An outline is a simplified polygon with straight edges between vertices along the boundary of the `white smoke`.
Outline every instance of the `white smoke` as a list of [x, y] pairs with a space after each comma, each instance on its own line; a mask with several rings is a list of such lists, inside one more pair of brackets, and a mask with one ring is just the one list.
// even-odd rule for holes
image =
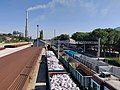
[[30, 11], [40, 9], [44, 9], [49, 7], [48, 4], [46, 5], [39, 5], [32, 7], [28, 8], [27, 11]]
[[30, 11], [40, 9], [53, 8], [57, 7], [56, 6], [56, 4], [58, 4], [62, 5], [67, 6], [71, 4], [74, 4], [72, 3], [78, 1], [76, 0], [52, 0], [52, 1], [46, 4], [43, 4], [32, 7], [28, 8], [27, 11]]
[[56, 10], [57, 5], [68, 6], [69, 7], [74, 6], [72, 7], [76, 6], [75, 7], [77, 6], [79, 8], [83, 8], [86, 12], [91, 13], [90, 15], [98, 13], [99, 10], [95, 7], [97, 7], [95, 3], [93, 1], [95, 0], [54, 0], [50, 1], [50, 2], [46, 4], [42, 4], [31, 7], [26, 10], [29, 11], [40, 9], [51, 9], [52, 11], [50, 12], [54, 12], [55, 8]]

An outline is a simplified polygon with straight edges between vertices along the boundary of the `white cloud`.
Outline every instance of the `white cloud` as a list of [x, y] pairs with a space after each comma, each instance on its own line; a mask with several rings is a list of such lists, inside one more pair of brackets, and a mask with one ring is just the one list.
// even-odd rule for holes
[[106, 8], [101, 10], [101, 14], [102, 16], [106, 16], [108, 14], [109, 10]]
[[119, 11], [120, 5], [120, 0], [107, 0], [107, 1], [104, 6], [100, 8], [99, 12], [100, 11], [99, 13], [101, 13], [99, 14], [105, 17], [106, 16], [110, 14], [110, 16], [112, 12], [113, 13], [114, 12], [115, 14], [118, 9]]
[[82, 10], [84, 10], [90, 14], [91, 15], [93, 15], [97, 13], [97, 9], [95, 4], [91, 1], [79, 0], [80, 4], [80, 7], [84, 9]]

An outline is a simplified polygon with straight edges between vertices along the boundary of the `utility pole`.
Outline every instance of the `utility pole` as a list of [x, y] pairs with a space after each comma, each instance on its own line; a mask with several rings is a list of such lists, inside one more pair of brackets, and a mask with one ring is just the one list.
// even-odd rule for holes
[[59, 58], [59, 53], [60, 49], [59, 40], [58, 41], [58, 60]]
[[53, 40], [51, 41], [51, 45], [55, 45], [55, 39], [54, 41], [56, 34], [56, 30], [54, 28], [53, 33]]
[[54, 28], [54, 38], [56, 35], [56, 30]]
[[38, 37], [39, 29], [39, 25], [37, 25], [37, 48], [38, 46]]
[[98, 40], [98, 55], [97, 56], [99, 60], [100, 54], [100, 46], [101, 48], [100, 43], [100, 37]]
[[86, 49], [85, 45], [85, 41], [84, 43], [84, 54], [86, 50], [85, 49]]

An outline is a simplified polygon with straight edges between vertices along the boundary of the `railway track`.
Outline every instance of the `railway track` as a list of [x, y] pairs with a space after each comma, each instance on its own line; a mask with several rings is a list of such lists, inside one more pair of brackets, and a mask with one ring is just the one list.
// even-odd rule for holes
[[30, 79], [31, 79], [30, 74], [31, 71], [34, 67], [39, 56], [41, 52], [41, 49], [33, 47], [28, 47], [30, 48], [27, 48], [23, 50], [17, 52], [6, 56], [0, 58], [0, 90], [21, 90], [26, 88], [27, 84], [28, 84]]

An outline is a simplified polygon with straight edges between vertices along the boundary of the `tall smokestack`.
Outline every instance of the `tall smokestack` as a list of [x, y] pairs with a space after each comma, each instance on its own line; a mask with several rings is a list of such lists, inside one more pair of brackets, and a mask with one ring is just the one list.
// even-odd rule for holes
[[39, 29], [39, 25], [37, 25], [37, 48], [39, 43], [38, 39], [38, 35]]
[[29, 36], [28, 35], [28, 11], [26, 11], [26, 19], [25, 32], [25, 37]]

